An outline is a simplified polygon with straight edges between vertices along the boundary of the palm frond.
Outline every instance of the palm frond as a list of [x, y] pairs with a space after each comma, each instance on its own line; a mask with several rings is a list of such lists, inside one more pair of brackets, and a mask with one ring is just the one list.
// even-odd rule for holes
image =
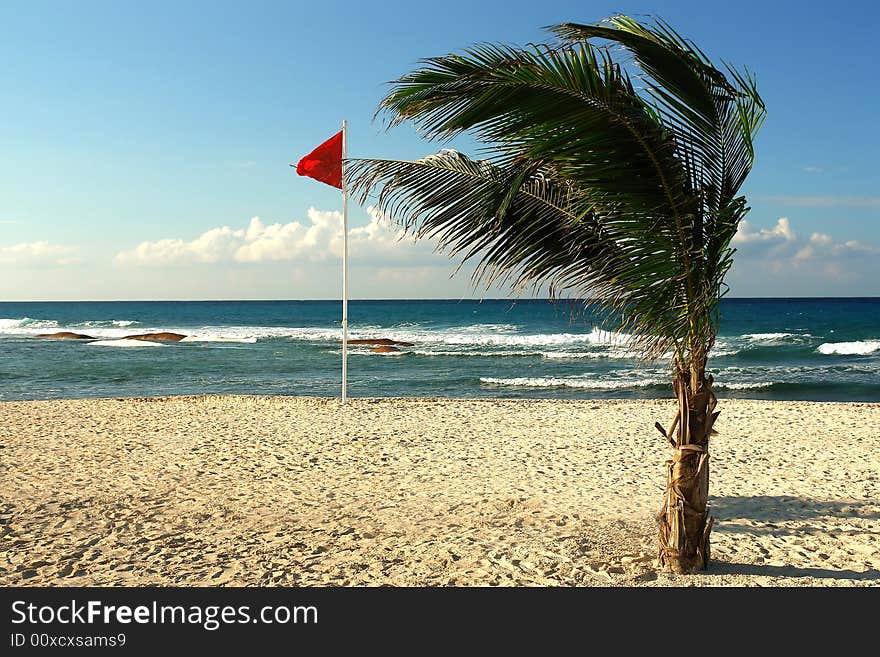
[[690, 186], [699, 203], [699, 209], [693, 218], [691, 251], [695, 268], [692, 304], [695, 321], [695, 343], [706, 340], [706, 333], [715, 334], [718, 294], [708, 296], [697, 288], [718, 289], [729, 266], [720, 261], [745, 212], [731, 212], [730, 206], [745, 208], [736, 196], [754, 161], [753, 140], [763, 121], [766, 111], [752, 75], [726, 66], [729, 78], [716, 68], [702, 51], [663, 21], [656, 20], [653, 25], [646, 25], [625, 16], [615, 16], [602, 25], [560, 24], [550, 29], [573, 44], [600, 38], [620, 45], [630, 52], [641, 71], [647, 97], [676, 144], [676, 153], [685, 166]]
[[[653, 222], [626, 213], [600, 214], [591, 196], [560, 176], [525, 159], [500, 165], [486, 160], [475, 161], [456, 151], [448, 150], [414, 161], [350, 159], [347, 178], [363, 203], [377, 190], [376, 205], [418, 237], [437, 237], [439, 249], [464, 261], [478, 258], [473, 282], [488, 285], [499, 282], [521, 290], [547, 285], [552, 297], [567, 295], [590, 299], [594, 310], [618, 321], [618, 327], [633, 333], [632, 346], [656, 357], [675, 347], [676, 340], [686, 329], [688, 319], [674, 300], [680, 296], [681, 284], [672, 240], [664, 249], [652, 235]], [[651, 329], [640, 319], [647, 314], [655, 319]], [[663, 331], [653, 330], [660, 325], [666, 326]]]
[[[349, 185], [363, 200], [375, 193], [379, 209], [398, 220], [415, 235], [437, 237], [441, 251], [477, 262], [474, 282], [510, 284], [519, 290], [546, 285], [553, 296], [583, 296], [617, 328], [634, 334], [633, 345], [651, 359], [672, 348], [679, 363], [704, 364], [718, 327], [718, 303], [732, 258], [731, 241], [748, 207], [738, 192], [754, 161], [753, 141], [766, 113], [752, 74], [727, 66], [726, 76], [699, 49], [661, 21], [646, 25], [620, 15], [601, 25], [560, 24], [551, 29], [566, 41], [560, 46], [509, 47], [483, 44], [464, 52], [424, 60], [419, 68], [395, 81], [377, 112], [389, 117], [389, 126], [410, 121], [427, 139], [444, 140], [466, 131], [484, 144], [492, 155], [478, 161], [449, 150], [414, 161], [351, 160], [346, 174]], [[626, 66], [615, 59], [616, 51], [595, 41], [618, 43], [632, 56], [644, 88], [636, 89]]]
[[652, 213], [685, 203], [684, 173], [669, 141], [644, 102], [636, 95], [628, 77], [607, 53], [583, 44], [562, 51], [543, 48], [519, 49], [485, 44], [462, 53], [424, 60], [423, 67], [395, 81], [392, 88], [379, 107], [391, 116], [391, 125], [410, 120], [427, 139], [444, 139], [466, 131], [508, 158], [526, 158], [551, 164], [562, 177], [578, 182], [606, 204], [616, 203], [630, 212]]

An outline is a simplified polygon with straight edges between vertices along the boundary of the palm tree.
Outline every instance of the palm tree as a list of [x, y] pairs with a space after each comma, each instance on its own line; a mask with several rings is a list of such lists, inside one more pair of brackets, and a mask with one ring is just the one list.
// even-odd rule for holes
[[682, 574], [705, 568], [709, 562], [708, 445], [717, 416], [712, 376], [706, 373], [707, 360], [719, 327], [719, 301], [727, 289], [723, 281], [735, 251], [729, 245], [749, 207], [738, 192], [754, 162], [753, 140], [766, 114], [752, 73], [725, 65], [723, 74], [696, 46], [659, 19], [642, 22], [618, 15], [597, 25], [561, 24], [551, 28], [557, 43], [523, 48], [483, 44], [456, 54], [422, 60], [420, 68], [396, 80], [379, 107], [391, 125], [411, 121], [425, 138], [441, 141], [466, 132], [485, 145], [487, 158], [476, 160], [449, 149], [415, 161], [360, 159], [347, 161], [347, 181], [362, 202], [375, 195], [377, 207], [419, 237], [437, 237], [440, 250], [476, 261], [474, 283], [506, 283], [516, 290], [547, 288], [552, 298], [586, 299], [586, 310], [600, 313], [609, 328], [631, 334], [629, 347], [648, 361], [671, 353], [671, 379], [678, 407], [669, 429], [655, 425], [672, 447], [664, 505], [658, 516], [660, 567]]

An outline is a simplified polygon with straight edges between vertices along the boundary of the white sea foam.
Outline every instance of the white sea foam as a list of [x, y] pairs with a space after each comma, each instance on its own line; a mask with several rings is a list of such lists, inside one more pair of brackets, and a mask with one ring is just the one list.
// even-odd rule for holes
[[203, 327], [196, 329], [190, 327], [148, 326], [131, 328], [131, 324], [138, 324], [136, 320], [99, 320], [76, 323], [60, 326], [56, 320], [33, 320], [25, 318], [21, 320], [0, 320], [0, 334], [23, 335], [33, 335], [46, 332], [47, 327], [57, 331], [67, 331], [85, 333], [100, 339], [121, 339], [133, 334], [165, 332], [179, 333], [198, 341], [244, 342], [253, 343], [260, 337], [288, 337], [291, 329], [280, 327]]
[[[350, 339], [388, 338], [399, 341], [415, 343], [425, 351], [435, 351], [430, 347], [472, 347], [529, 348], [533, 351], [550, 351], [542, 348], [563, 348], [567, 346], [606, 348], [607, 352], [599, 356], [586, 355], [573, 357], [591, 358], [595, 357], [616, 358], [630, 357], [624, 354], [630, 335], [597, 329], [583, 333], [556, 333], [526, 334], [518, 333], [519, 327], [511, 324], [476, 324], [442, 329], [433, 329], [408, 326], [385, 328], [369, 325], [350, 327]], [[336, 327], [221, 326], [182, 327], [170, 326], [139, 326], [136, 332], [143, 333], [167, 331], [198, 337], [201, 341], [214, 336], [250, 342], [254, 339], [283, 339], [311, 342], [339, 342], [342, 328]], [[86, 327], [89, 334], [102, 339], [123, 338], [132, 333], [129, 322], [139, 323], [133, 320], [105, 320], [59, 326], [56, 320], [0, 319], [0, 333], [30, 335], [42, 332], [47, 328], [80, 332]]]
[[483, 351], [461, 350], [456, 351], [430, 350], [414, 349], [411, 353], [424, 356], [451, 357], [530, 357], [539, 356], [541, 352], [527, 351], [500, 350], [496, 351]]
[[602, 346], [624, 345], [629, 336], [622, 334], [603, 331], [596, 329], [589, 333], [518, 334], [472, 331], [465, 327], [432, 331], [382, 331], [382, 335], [400, 341], [429, 344], [524, 347], [572, 345], [580, 344]]
[[[143, 330], [145, 332], [160, 330], [172, 331], [196, 338], [200, 340], [216, 338], [222, 338], [239, 340], [284, 339], [313, 342], [334, 341], [341, 341], [341, 328], [283, 327], [251, 326], [202, 326], [197, 328], [191, 327], [168, 328]], [[350, 339], [355, 339], [356, 332], [350, 331]], [[366, 336], [374, 336], [373, 331]], [[383, 331], [382, 338], [387, 335]]]
[[29, 321], [30, 318], [0, 318], [0, 330], [11, 328], [16, 328], [22, 325], [23, 322]]
[[[579, 345], [611, 346], [625, 344], [629, 335], [595, 329], [589, 333], [521, 334], [490, 330], [486, 331], [486, 327], [495, 325], [475, 325], [440, 329], [378, 328], [350, 326], [349, 339], [387, 338], [403, 342], [412, 342], [423, 348], [438, 345], [457, 347], [479, 346], [494, 347], [554, 347], [568, 345]], [[161, 329], [187, 333], [217, 332], [230, 337], [251, 337], [285, 339], [314, 342], [339, 341], [341, 337], [341, 329], [337, 327], [274, 327], [248, 326], [244, 327], [202, 327], [198, 329]]]
[[817, 349], [818, 352], [827, 355], [866, 355], [875, 353], [880, 351], [880, 340], [867, 340], [863, 341], [826, 343], [821, 344]]
[[252, 344], [257, 342], [257, 338], [252, 336], [250, 337], [233, 337], [217, 335], [200, 335], [188, 335], [179, 342], [210, 342], [233, 343], [243, 343]]
[[579, 359], [583, 358], [594, 359], [631, 359], [637, 357], [631, 352], [613, 349], [601, 351], [577, 352], [561, 351], [539, 352], [539, 355], [549, 359]]
[[87, 343], [91, 346], [126, 347], [163, 347], [167, 345], [157, 342], [134, 339], [111, 339], [109, 340], [98, 340]]
[[781, 332], [779, 333], [765, 333], [745, 334], [741, 337], [754, 341], [761, 342], [773, 342], [782, 340], [791, 337], [796, 337], [797, 334]]
[[712, 368], [706, 373], [712, 373], [716, 380], [716, 386], [731, 380], [737, 381], [752, 374], [765, 376], [771, 378], [776, 383], [790, 382], [795, 383], [811, 380], [816, 381], [831, 381], [837, 376], [846, 376], [853, 373], [875, 374], [880, 373], [880, 365], [875, 365], [869, 361], [864, 363], [853, 363], [826, 365], [811, 365], [805, 366], [783, 365], [752, 367], [734, 367]]
[[481, 377], [480, 382], [488, 384], [541, 388], [550, 387], [563, 387], [613, 390], [618, 389], [637, 388], [668, 384], [667, 380], [659, 379], [625, 380], [601, 380], [581, 378], [541, 377], [525, 377], [505, 378]]
[[630, 337], [626, 334], [611, 332], [595, 329], [588, 333], [566, 333], [522, 334], [475, 330], [470, 327], [457, 327], [448, 329], [411, 331], [381, 331], [383, 336], [398, 340], [424, 344], [524, 347], [559, 346], [568, 345], [621, 346], [626, 345]]
[[632, 353], [616, 350], [573, 352], [565, 351], [504, 350], [487, 351], [481, 350], [470, 350], [464, 349], [455, 351], [449, 350], [436, 350], [416, 349], [411, 352], [421, 356], [442, 357], [537, 357], [551, 359], [618, 359], [632, 358]]
[[468, 333], [514, 333], [519, 331], [519, 326], [511, 324], [478, 323], [459, 328], [460, 331]]
[[[51, 332], [59, 332], [66, 331], [82, 333], [86, 332], [90, 335], [101, 338], [112, 338], [123, 337], [132, 333], [131, 329], [100, 327], [94, 327], [87, 323], [61, 325], [55, 320], [33, 320], [28, 317], [21, 320], [10, 320], [6, 322], [0, 319], [0, 334], [11, 335], [35, 335], [50, 332], [46, 330], [51, 328]], [[106, 321], [101, 323], [106, 325]]]
[[90, 330], [100, 328], [112, 328], [110, 327], [123, 328], [139, 323], [134, 320], [87, 320], [85, 321], [72, 323], [64, 328], [76, 329], [74, 330], [86, 329]]
[[58, 327], [58, 322], [55, 320], [46, 320], [24, 317], [22, 318], [0, 318], [0, 333], [13, 334], [23, 334], [44, 332], [44, 329]]
[[720, 350], [714, 350], [710, 353], [710, 357], [717, 358], [736, 355], [736, 354], [740, 353], [740, 350], [733, 349], [729, 349], [725, 350], [724, 349]]
[[[664, 378], [624, 379], [615, 380], [603, 379], [592, 379], [576, 377], [571, 378], [555, 377], [525, 377], [505, 378], [481, 377], [480, 382], [489, 384], [513, 386], [542, 388], [547, 387], [562, 387], [581, 388], [601, 390], [612, 390], [666, 385], [670, 382]], [[767, 388], [773, 386], [774, 382], [761, 381], [759, 382], [748, 382], [716, 383], [715, 387], [720, 389], [741, 390]]]

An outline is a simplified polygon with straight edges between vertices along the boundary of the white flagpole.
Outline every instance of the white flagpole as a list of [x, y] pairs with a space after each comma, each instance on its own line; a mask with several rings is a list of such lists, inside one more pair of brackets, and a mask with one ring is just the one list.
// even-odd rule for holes
[[347, 156], [347, 120], [342, 120], [342, 189], [343, 211], [343, 271], [342, 294], [342, 328], [343, 332], [342, 349], [342, 382], [341, 403], [345, 405], [347, 397], [347, 363], [348, 341], [348, 291], [347, 287], [348, 273], [348, 235], [347, 208], [348, 194], [345, 179], [345, 160]]

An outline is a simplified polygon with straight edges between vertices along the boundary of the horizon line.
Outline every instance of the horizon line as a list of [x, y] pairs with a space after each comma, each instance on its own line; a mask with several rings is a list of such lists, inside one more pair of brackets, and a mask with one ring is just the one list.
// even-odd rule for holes
[[[46, 299], [0, 300], [0, 304], [25, 303], [190, 303], [238, 302], [342, 302], [341, 298], [240, 298], [234, 299], [220, 298], [171, 299], [169, 298], [136, 298], [132, 299]], [[588, 298], [571, 298], [554, 300], [548, 297], [530, 297], [520, 298], [498, 297], [424, 297], [386, 298], [366, 298], [348, 299], [349, 302], [427, 301], [470, 301], [483, 302], [502, 301], [511, 303], [537, 301], [543, 301], [559, 304], [584, 301]], [[721, 300], [833, 300], [880, 300], [880, 295], [838, 296], [725, 296]]]

